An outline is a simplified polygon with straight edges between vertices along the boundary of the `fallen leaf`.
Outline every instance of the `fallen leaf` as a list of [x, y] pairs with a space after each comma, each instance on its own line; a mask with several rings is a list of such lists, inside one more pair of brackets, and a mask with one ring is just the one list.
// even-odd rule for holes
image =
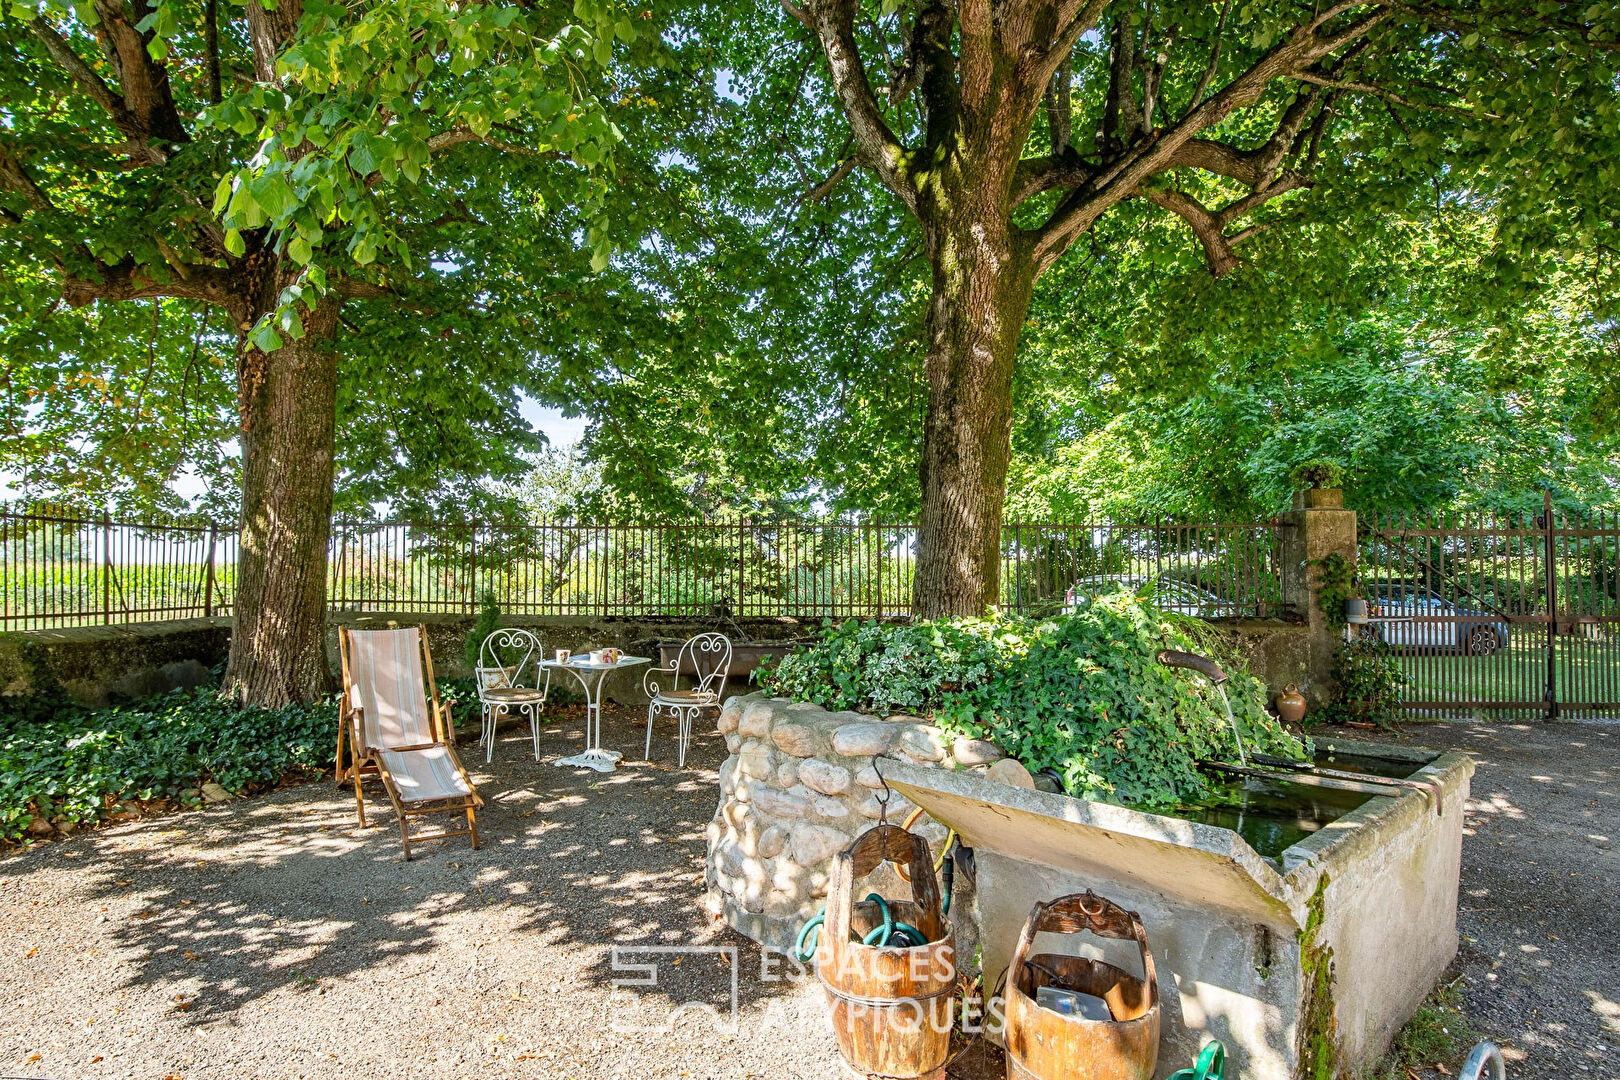
[[201, 959], [200, 955], [190, 950], [184, 950], [182, 954], [188, 961], [197, 961]]
[[36, 1052], [27, 1058], [27, 1063], [32, 1063], [41, 1060], [42, 1056], [40, 1053]]
[[114, 881], [114, 885], [120, 887], [126, 887], [132, 884], [130, 883], [132, 882], [125, 880]]
[[39, 946], [35, 946], [29, 950], [24, 954], [24, 958], [31, 958], [38, 954]]
[[101, 1055], [96, 1055], [91, 1058], [89, 1063], [94, 1064], [98, 1063], [104, 1059]]
[[147, 911], [139, 912], [133, 917], [140, 919], [146, 919], [152, 917], [155, 913], [149, 910]]

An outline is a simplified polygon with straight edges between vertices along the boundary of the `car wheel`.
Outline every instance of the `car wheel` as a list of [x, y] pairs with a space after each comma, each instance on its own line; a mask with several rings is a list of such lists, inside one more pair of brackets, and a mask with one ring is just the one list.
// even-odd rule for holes
[[1465, 645], [1465, 650], [1469, 655], [1480, 656], [1492, 655], [1500, 649], [1501, 643], [1497, 634], [1491, 627], [1478, 626], [1471, 629], [1468, 635]]

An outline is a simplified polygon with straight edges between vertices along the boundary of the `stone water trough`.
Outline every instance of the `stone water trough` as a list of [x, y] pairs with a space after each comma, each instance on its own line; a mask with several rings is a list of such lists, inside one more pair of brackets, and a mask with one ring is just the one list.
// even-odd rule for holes
[[[768, 945], [786, 948], [796, 927], [822, 904], [831, 854], [875, 819], [871, 754], [885, 754], [881, 775], [900, 796], [889, 806], [892, 820], [916, 805], [955, 829], [975, 853], [976, 885], [952, 914], [959, 937], [977, 938], [985, 984], [993, 987], [1008, 963], [1024, 920], [1034, 903], [1090, 888], [1141, 914], [1155, 955], [1165, 1014], [1157, 1077], [1190, 1065], [1204, 1041], [1218, 1037], [1229, 1050], [1228, 1075], [1264, 1080], [1350, 1076], [1377, 1059], [1432, 988], [1457, 950], [1456, 914], [1463, 812], [1474, 764], [1467, 756], [1357, 743], [1355, 752], [1434, 786], [1429, 790], [1370, 798], [1268, 859], [1231, 829], [999, 783], [981, 769], [995, 754], [981, 743], [955, 744], [916, 718], [886, 721], [755, 696], [729, 700], [719, 720], [731, 753], [721, 772], [721, 798], [709, 834], [709, 902], [733, 927]], [[1054, 938], [1042, 945], [1065, 943], [1134, 971], [1138, 961], [1094, 938]]]

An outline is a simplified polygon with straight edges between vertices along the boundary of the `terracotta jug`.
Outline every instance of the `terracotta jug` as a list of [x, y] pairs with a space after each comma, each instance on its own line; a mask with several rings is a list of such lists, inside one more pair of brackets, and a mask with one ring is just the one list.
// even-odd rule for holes
[[1280, 718], [1285, 722], [1298, 724], [1306, 713], [1306, 700], [1295, 684], [1289, 683], [1276, 698], [1276, 708]]

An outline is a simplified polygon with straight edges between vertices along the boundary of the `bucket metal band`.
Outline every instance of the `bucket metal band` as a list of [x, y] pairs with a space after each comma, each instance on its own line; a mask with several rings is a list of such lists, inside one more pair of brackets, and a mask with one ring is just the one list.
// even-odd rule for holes
[[818, 979], [829, 994], [844, 1002], [878, 1008], [890, 1008], [906, 1004], [933, 1000], [954, 994], [956, 987], [954, 983], [948, 984], [930, 993], [899, 998], [887, 997], [871, 997], [850, 993], [831, 984], [818, 971]]

